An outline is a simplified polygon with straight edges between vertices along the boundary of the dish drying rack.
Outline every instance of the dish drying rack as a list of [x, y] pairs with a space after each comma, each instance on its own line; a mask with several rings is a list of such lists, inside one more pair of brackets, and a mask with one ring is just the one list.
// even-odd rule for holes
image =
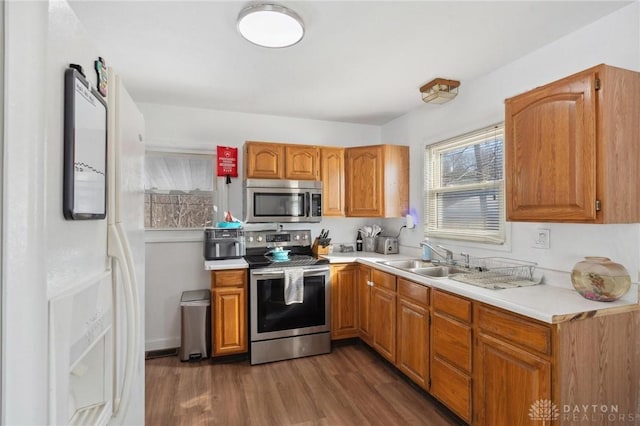
[[535, 276], [534, 273], [537, 263], [512, 259], [497, 257], [489, 257], [487, 258], [469, 258], [469, 265], [470, 272], [454, 274], [449, 277], [454, 280], [486, 288], [495, 289], [503, 289], [527, 286], [537, 285], [542, 282], [542, 276]]

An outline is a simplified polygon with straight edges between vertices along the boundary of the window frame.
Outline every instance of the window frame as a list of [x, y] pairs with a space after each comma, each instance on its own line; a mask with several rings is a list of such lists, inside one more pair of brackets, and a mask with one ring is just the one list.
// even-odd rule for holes
[[[218, 194], [216, 169], [217, 161], [217, 156], [216, 151], [208, 149], [191, 149], [187, 148], [183, 149], [159, 146], [147, 146], [145, 152], [145, 162], [148, 155], [157, 155], [169, 157], [173, 156], [178, 157], [182, 156], [187, 157], [201, 157], [210, 159], [212, 166], [212, 174], [211, 178], [212, 184], [211, 198], [215, 210]], [[211, 226], [214, 219], [214, 215], [212, 215], [211, 220], [202, 226], [194, 227], [148, 227], [144, 226], [145, 233], [149, 232], [149, 235], [154, 233], [157, 235], [146, 238], [147, 241], [191, 241], [196, 232], [199, 237], [206, 226]], [[153, 192], [143, 188], [143, 192], [146, 200], [146, 195], [151, 192], [156, 194], [165, 195], [175, 195], [170, 191], [160, 190]], [[144, 219], [146, 225], [146, 212], [145, 210]], [[210, 191], [198, 191], [202, 194]], [[183, 192], [187, 194], [190, 192]]]
[[[470, 132], [429, 145], [425, 146], [423, 196], [423, 230], [425, 238], [432, 239], [442, 239], [496, 245], [505, 245], [507, 238], [506, 205], [505, 198], [504, 131], [504, 121]], [[502, 161], [501, 179], [447, 186], [443, 186], [440, 182], [441, 176], [442, 155], [461, 148], [477, 145], [489, 141], [498, 139], [502, 140], [501, 153]], [[498, 230], [462, 228], [445, 228], [437, 225], [442, 219], [443, 214], [439, 215], [437, 201], [439, 195], [460, 193], [479, 190], [494, 191], [499, 194]]]

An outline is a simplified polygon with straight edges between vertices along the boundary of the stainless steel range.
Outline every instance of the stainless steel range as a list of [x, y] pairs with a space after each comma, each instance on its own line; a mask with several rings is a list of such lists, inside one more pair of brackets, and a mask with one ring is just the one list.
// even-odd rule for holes
[[[251, 364], [256, 364], [313, 355], [329, 353], [331, 349], [330, 340], [330, 277], [328, 261], [324, 259], [316, 259], [311, 252], [311, 230], [294, 230], [292, 231], [245, 231], [246, 253], [245, 258], [249, 265], [250, 279], [250, 354]], [[290, 251], [286, 260], [276, 261], [271, 253], [276, 248]], [[291, 290], [298, 290], [297, 297], [291, 298]]]

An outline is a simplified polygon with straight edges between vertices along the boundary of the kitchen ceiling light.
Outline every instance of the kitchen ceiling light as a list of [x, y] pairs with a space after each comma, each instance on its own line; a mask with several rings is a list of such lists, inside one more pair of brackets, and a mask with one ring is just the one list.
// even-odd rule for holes
[[293, 11], [283, 6], [272, 4], [258, 4], [243, 9], [238, 16], [237, 23], [238, 30], [245, 39], [252, 43], [263, 47], [276, 48], [289, 47], [299, 42], [302, 38], [304, 34], [304, 26], [301, 18]]
[[434, 103], [439, 104], [447, 102], [456, 97], [458, 93], [458, 87], [460, 86], [460, 82], [455, 80], [450, 80], [439, 78], [437, 78], [419, 88], [422, 95], [422, 100], [426, 103]]

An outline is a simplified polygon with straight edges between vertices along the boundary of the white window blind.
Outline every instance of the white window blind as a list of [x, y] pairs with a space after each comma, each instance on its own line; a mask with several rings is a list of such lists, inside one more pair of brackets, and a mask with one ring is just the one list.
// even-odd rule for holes
[[425, 147], [425, 159], [424, 209], [425, 236], [430, 237], [502, 244], [505, 240], [504, 175], [503, 147], [504, 127], [502, 123]]
[[144, 178], [145, 198], [145, 229], [178, 229], [201, 228], [211, 225], [214, 215], [215, 177], [215, 156], [206, 154], [184, 154], [164, 152], [147, 152], [145, 159], [145, 174]]

